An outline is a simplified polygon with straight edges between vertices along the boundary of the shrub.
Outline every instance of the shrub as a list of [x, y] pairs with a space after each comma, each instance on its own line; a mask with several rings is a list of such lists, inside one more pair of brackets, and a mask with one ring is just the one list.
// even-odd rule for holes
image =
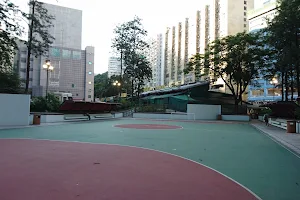
[[54, 94], [49, 93], [48, 96], [47, 100], [46, 97], [34, 97], [32, 98], [30, 108], [31, 112], [57, 112], [59, 111], [60, 101], [56, 98]]

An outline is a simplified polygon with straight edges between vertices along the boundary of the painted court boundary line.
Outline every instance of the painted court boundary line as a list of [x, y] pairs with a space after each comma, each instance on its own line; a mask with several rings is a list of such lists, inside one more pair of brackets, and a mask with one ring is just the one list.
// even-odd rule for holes
[[116, 144], [102, 143], [84, 142], [78, 141], [66, 141], [56, 140], [44, 139], [26, 138], [0, 138], [0, 140], [27, 140], [44, 141], [48, 141], [68, 143], [79, 143], [83, 144], [102, 145], [116, 146], [134, 148], [141, 149], [158, 152], [161, 153], [177, 157], [191, 162], [202, 166], [207, 168], [223, 176], [232, 181], [247, 191], [259, 200], [262, 200], [259, 196], [252, 191], [250, 189], [238, 182], [226, 175], [210, 167], [192, 160], [181, 156], [166, 152], [165, 152], [158, 150], [142, 147], [133, 146], [127, 145]]
[[[175, 125], [180, 128], [166, 129], [143, 129], [131, 128], [117, 127], [123, 125], [129, 125], [127, 124], [116, 124], [111, 126], [114, 128], [123, 129], [127, 129], [142, 130], [157, 130], [161, 131], [172, 130], [179, 130], [184, 129], [183, 126], [179, 126]], [[144, 124], [129, 124], [132, 125], [146, 125]], [[162, 125], [160, 124], [146, 124], [149, 125]], [[170, 126], [172, 126], [171, 124]]]
[[300, 159], [300, 155], [293, 150], [288, 147], [282, 142], [278, 140], [274, 137], [265, 132], [259, 128], [252, 124], [251, 123], [252, 127], [253, 127], [267, 137], [282, 147], [294, 155], [298, 158]]

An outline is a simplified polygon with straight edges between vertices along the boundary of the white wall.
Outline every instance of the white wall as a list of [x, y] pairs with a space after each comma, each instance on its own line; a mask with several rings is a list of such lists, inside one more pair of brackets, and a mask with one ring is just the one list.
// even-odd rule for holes
[[250, 116], [244, 115], [222, 115], [222, 120], [227, 121], [243, 121], [247, 122], [250, 121]]
[[195, 115], [195, 119], [198, 120], [215, 120], [217, 119], [217, 115], [220, 115], [221, 113], [221, 105], [212, 105], [194, 104], [188, 104], [187, 107], [187, 113], [194, 113]]
[[187, 117], [189, 116], [185, 115], [169, 114], [163, 114], [147, 113], [133, 113], [133, 118], [137, 118], [154, 119], [167, 119], [186, 120], [188, 119]]
[[29, 125], [30, 105], [30, 95], [16, 94], [0, 94], [0, 126], [25, 126]]

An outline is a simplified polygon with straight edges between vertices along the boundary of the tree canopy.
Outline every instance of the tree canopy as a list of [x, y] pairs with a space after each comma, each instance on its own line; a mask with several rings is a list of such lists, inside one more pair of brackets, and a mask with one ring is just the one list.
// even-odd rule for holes
[[139, 93], [142, 88], [144, 84], [145, 80], [148, 80], [152, 78], [152, 72], [150, 66], [150, 64], [145, 55], [146, 49], [150, 47], [145, 40], [145, 38], [147, 35], [147, 31], [144, 29], [140, 18], [136, 17], [132, 20], [124, 23], [116, 27], [115, 32], [115, 37], [113, 41], [112, 47], [116, 49], [120, 53], [121, 57], [121, 70], [123, 66], [123, 60], [125, 68], [124, 74], [131, 82], [131, 91], [133, 96], [135, 91], [137, 96], [139, 96]]
[[22, 35], [23, 32], [23, 28], [19, 25], [20, 19], [17, 17], [20, 12], [19, 8], [9, 0], [1, 0], [0, 5], [0, 27], [1, 25], [0, 34], [0, 71], [3, 72], [7, 71], [11, 71], [13, 62], [14, 55], [17, 48], [17, 42], [16, 44], [17, 37]]
[[[273, 67], [266, 71], [266, 77], [279, 77], [281, 80], [282, 92], [283, 92], [285, 86], [285, 100], [288, 100], [289, 91], [291, 91], [292, 97], [294, 92], [295, 82], [298, 91], [300, 91], [300, 9], [300, 0], [279, 0], [278, 3], [277, 14], [273, 19], [268, 22], [268, 28], [265, 29], [266, 35], [266, 43], [269, 49], [273, 51], [273, 59], [274, 63]], [[282, 97], [284, 96], [282, 93]]]
[[28, 91], [29, 85], [30, 63], [30, 59], [32, 55], [36, 57], [42, 55], [47, 55], [49, 49], [55, 38], [49, 33], [49, 30], [53, 25], [54, 16], [49, 14], [47, 9], [43, 7], [43, 3], [35, 0], [29, 0], [29, 6], [32, 11], [28, 14], [23, 12], [23, 17], [29, 21], [28, 28], [29, 26], [29, 38], [25, 43], [27, 47], [27, 67], [26, 76], [25, 93], [29, 92]]

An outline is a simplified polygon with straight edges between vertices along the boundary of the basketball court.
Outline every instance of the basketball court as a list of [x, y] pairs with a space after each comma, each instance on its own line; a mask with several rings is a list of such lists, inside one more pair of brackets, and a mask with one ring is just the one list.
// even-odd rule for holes
[[300, 159], [246, 123], [229, 123], [186, 121], [170, 121], [121, 119], [95, 122], [88, 122], [5, 130], [0, 130], [0, 199], [17, 199], [28, 200], [41, 199], [50, 200], [83, 199], [87, 200], [98, 199], [146, 199], [164, 200], [169, 199], [196, 199], [226, 200], [235, 199], [268, 199], [272, 200], [287, 199], [300, 199]]

